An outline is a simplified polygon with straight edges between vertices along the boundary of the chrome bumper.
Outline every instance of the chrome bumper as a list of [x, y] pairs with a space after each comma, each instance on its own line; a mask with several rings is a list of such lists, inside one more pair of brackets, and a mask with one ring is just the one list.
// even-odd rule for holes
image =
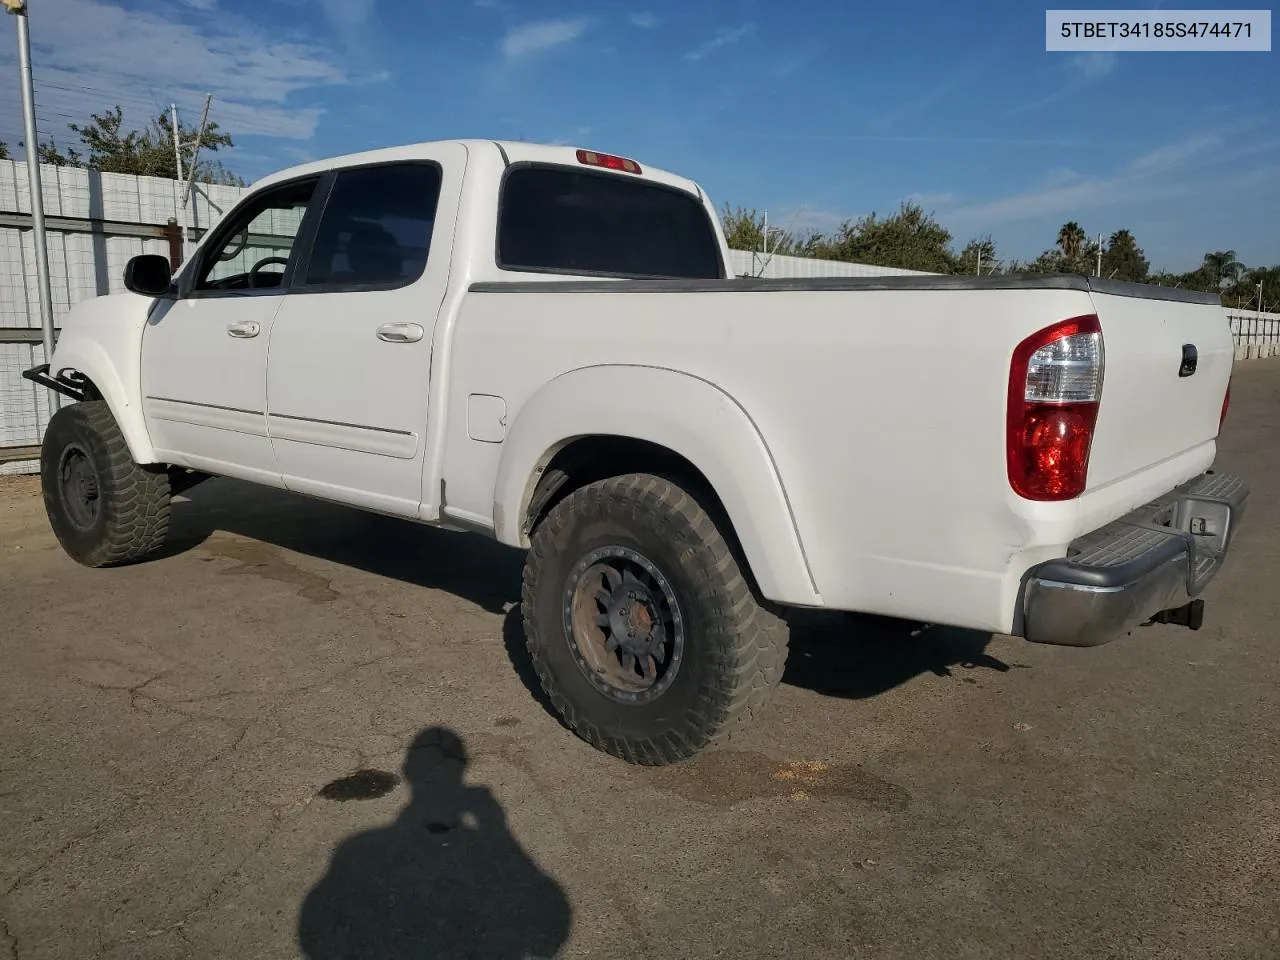
[[1246, 483], [1238, 476], [1210, 471], [1123, 517], [1071, 543], [1066, 557], [1034, 566], [1023, 579], [1021, 636], [1034, 642], [1074, 646], [1093, 646], [1105, 643], [1154, 618], [1198, 627], [1201, 603], [1194, 600], [1219, 570], [1242, 516], [1249, 493]]

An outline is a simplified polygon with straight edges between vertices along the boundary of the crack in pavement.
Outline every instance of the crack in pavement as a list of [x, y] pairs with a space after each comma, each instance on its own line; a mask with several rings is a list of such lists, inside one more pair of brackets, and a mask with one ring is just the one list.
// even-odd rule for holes
[[368, 667], [405, 657], [403, 652], [394, 652], [370, 659], [358, 661], [316, 680], [302, 685], [279, 690], [255, 690], [233, 689], [191, 697], [164, 698], [142, 694], [142, 699], [164, 706], [183, 705], [190, 705], [239, 697], [268, 697], [277, 700], [311, 692], [326, 685], [345, 679], [351, 674]]
[[[544, 781], [537, 771], [535, 766], [521, 751], [507, 748], [518, 746], [519, 740], [513, 737], [493, 736], [497, 745], [496, 754], [509, 762], [531, 782], [535, 791], [550, 807], [552, 817], [558, 821], [561, 829], [586, 864], [608, 862], [593, 855], [592, 842], [572, 824], [554, 795], [556, 789]], [[650, 932], [635, 918], [643, 915], [628, 891], [622, 887], [617, 887], [607, 899], [621, 901], [621, 909], [614, 908], [621, 916], [624, 924], [631, 929], [633, 937], [639, 940], [646, 954], [651, 948]]]
[[194, 906], [177, 920], [162, 927], [153, 929], [139, 935], [123, 937], [119, 939], [105, 942], [99, 951], [103, 955], [109, 950], [174, 932], [189, 944], [193, 942], [185, 929], [196, 917], [216, 904], [235, 878], [245, 879], [244, 869], [281, 830], [291, 819], [294, 814], [299, 814], [309, 807], [313, 797], [310, 791], [306, 796], [283, 807], [270, 808], [271, 824], [254, 845], [215, 881], [209, 892]]
[[0, 944], [7, 943], [10, 960], [18, 960], [18, 943], [16, 938], [12, 933], [4, 917], [0, 916]]
[[[0, 896], [7, 897], [17, 892], [28, 884], [61, 857], [79, 844], [91, 839], [102, 830], [151, 804], [160, 802], [153, 793], [143, 793], [134, 797], [119, 810], [103, 817], [86, 830], [68, 839], [39, 863], [18, 876]], [[191, 779], [208, 770], [231, 755], [243, 740], [249, 730], [245, 729], [231, 746], [218, 751], [194, 768], [187, 779]], [[203, 720], [219, 718], [189, 717], [166, 732], [170, 734], [196, 719]], [[232, 721], [218, 720], [231, 725]]]

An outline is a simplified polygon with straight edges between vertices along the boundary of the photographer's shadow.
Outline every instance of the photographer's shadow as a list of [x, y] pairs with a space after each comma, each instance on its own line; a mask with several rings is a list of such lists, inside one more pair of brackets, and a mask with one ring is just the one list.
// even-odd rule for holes
[[570, 927], [570, 904], [557, 882], [538, 868], [510, 833], [503, 810], [487, 787], [467, 785], [462, 781], [468, 758], [462, 741], [448, 728], [435, 727], [418, 734], [409, 750], [402, 770], [411, 790], [411, 801], [393, 824], [353, 836], [340, 844], [324, 876], [306, 897], [299, 914], [298, 936], [303, 955], [311, 960], [370, 958], [381, 960], [423, 960], [454, 957], [537, 958], [554, 957], [566, 941]]

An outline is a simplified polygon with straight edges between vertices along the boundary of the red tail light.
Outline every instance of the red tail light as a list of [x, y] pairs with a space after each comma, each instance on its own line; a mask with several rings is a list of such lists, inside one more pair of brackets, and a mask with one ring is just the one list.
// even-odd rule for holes
[[1022, 341], [1014, 350], [1009, 379], [1006, 444], [1008, 478], [1013, 491], [1028, 500], [1063, 501], [1079, 496], [1085, 489], [1091, 447], [1103, 380], [1103, 342], [1099, 320], [1094, 314], [1066, 320], [1041, 330]]
[[576, 153], [578, 161], [583, 164], [636, 174], [642, 174], [639, 164], [632, 160], [618, 156], [603, 154], [592, 151], [579, 149]]

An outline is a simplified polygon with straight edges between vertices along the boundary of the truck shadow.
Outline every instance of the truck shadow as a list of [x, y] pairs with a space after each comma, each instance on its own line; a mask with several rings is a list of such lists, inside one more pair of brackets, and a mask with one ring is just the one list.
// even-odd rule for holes
[[217, 478], [194, 487], [173, 503], [169, 541], [164, 552], [172, 556], [196, 548], [217, 530], [410, 584], [448, 591], [494, 613], [500, 613], [519, 598], [523, 553], [481, 536], [457, 533], [320, 501], [266, 487]]
[[873, 697], [925, 673], [944, 678], [955, 675], [955, 671], [988, 670], [1005, 673], [1014, 667], [985, 651], [993, 634], [960, 628], [939, 627], [882, 616], [797, 610], [787, 616], [792, 629], [789, 654], [783, 682], [828, 696], [856, 699]]
[[[504, 614], [503, 639], [511, 663], [531, 694], [552, 714], [527, 655], [519, 598], [523, 553], [480, 536], [454, 533], [234, 481], [213, 480], [192, 489], [174, 505], [168, 554], [194, 549], [217, 530], [407, 583], [445, 591], [468, 600], [491, 613]], [[829, 696], [856, 699], [873, 697], [925, 674], [948, 677], [955, 669], [1007, 671], [1012, 667], [986, 652], [990, 634], [868, 615], [796, 610], [787, 613], [792, 632], [784, 683]]]

